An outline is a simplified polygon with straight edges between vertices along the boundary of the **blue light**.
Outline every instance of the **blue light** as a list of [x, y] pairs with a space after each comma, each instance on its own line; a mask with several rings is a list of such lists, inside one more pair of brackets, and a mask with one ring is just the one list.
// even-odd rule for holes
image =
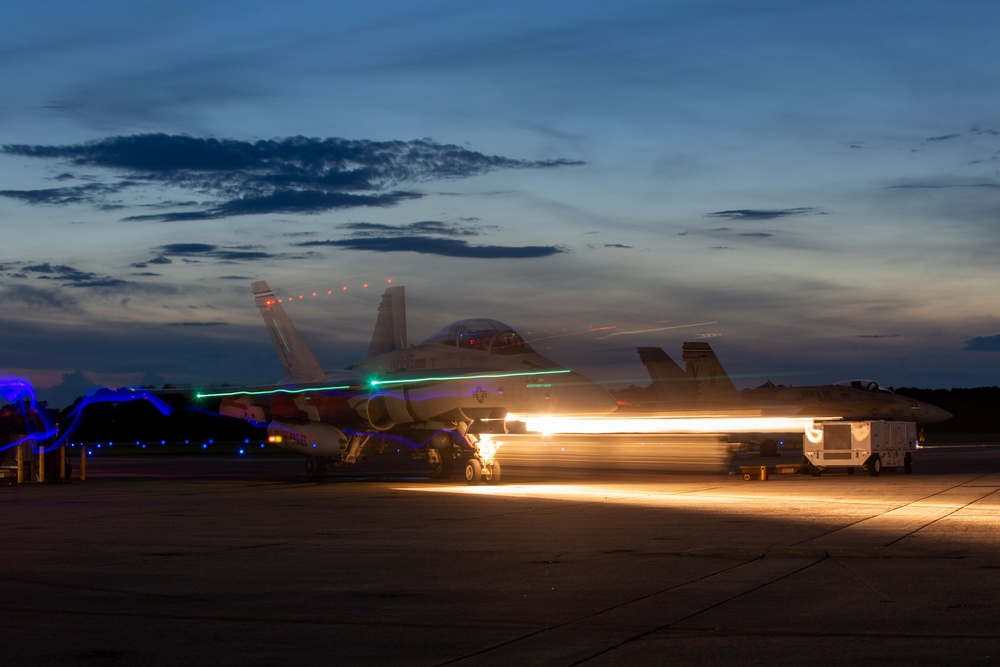
[[244, 453], [244, 450], [241, 448], [238, 453], [241, 455], [245, 454]]
[[51, 451], [55, 445], [45, 450], [44, 445], [45, 440], [56, 437], [58, 430], [55, 424], [51, 420], [47, 410], [38, 406], [33, 387], [27, 378], [15, 376], [0, 375], [0, 398], [11, 404], [11, 408], [17, 412], [26, 437], [15, 441], [1, 443], [0, 450], [5, 449], [29, 442], [33, 442], [36, 451]]
[[207, 449], [207, 446], [209, 446], [205, 443], [203, 443], [202, 446], [203, 449]]

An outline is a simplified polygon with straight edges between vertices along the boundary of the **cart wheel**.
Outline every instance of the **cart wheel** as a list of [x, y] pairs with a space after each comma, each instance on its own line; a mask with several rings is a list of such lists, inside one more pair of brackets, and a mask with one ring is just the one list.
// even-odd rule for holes
[[869, 458], [867, 465], [867, 470], [870, 476], [874, 477], [879, 476], [882, 466], [881, 461], [879, 455], [875, 454]]

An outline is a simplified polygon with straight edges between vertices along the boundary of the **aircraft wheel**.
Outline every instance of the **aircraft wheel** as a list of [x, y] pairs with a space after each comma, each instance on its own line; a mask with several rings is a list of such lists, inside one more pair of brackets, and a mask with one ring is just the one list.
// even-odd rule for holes
[[480, 484], [482, 477], [482, 466], [479, 460], [473, 458], [468, 460], [465, 469], [465, 478], [468, 485], [473, 486]]
[[878, 455], [872, 455], [869, 459], [867, 465], [867, 470], [870, 476], [874, 477], [879, 476], [882, 466], [880, 458]]
[[490, 467], [491, 473], [489, 478], [487, 481], [488, 484], [495, 485], [499, 484], [501, 477], [501, 466], [499, 461], [494, 460]]
[[904, 458], [904, 466], [903, 466], [905, 474], [912, 474], [912, 455], [907, 453]]
[[439, 479], [449, 479], [454, 473], [454, 460], [450, 458], [450, 452], [448, 452], [445, 458], [441, 458], [438, 462], [433, 465], [433, 476]]

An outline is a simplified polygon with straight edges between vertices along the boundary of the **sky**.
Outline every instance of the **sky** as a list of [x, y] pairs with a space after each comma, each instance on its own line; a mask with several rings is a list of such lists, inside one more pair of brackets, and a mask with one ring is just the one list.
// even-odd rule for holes
[[620, 0], [616, 2], [203, 2], [13, 2], [0, 25], [0, 295], [6, 305], [0, 343], [0, 373], [27, 377], [38, 387], [153, 383], [253, 383], [275, 381], [281, 373], [248, 286], [267, 279], [326, 368], [341, 368], [365, 356], [381, 292], [388, 283], [406, 286], [410, 342], [415, 344], [452, 320], [483, 315], [510, 323], [547, 355], [614, 387], [648, 383], [634, 348], [658, 345], [678, 360], [684, 340], [710, 341], [738, 386], [828, 383], [863, 376], [894, 387], [973, 387], [1000, 384], [1000, 41], [1000, 4], [969, 1]]

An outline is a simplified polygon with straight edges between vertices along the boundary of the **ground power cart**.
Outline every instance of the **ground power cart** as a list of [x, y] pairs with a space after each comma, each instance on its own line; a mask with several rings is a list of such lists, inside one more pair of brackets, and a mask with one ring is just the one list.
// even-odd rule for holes
[[826, 470], [836, 468], [846, 468], [847, 473], [851, 475], [858, 466], [873, 476], [878, 476], [883, 468], [902, 467], [905, 473], [911, 473], [913, 460], [917, 447], [917, 435], [916, 424], [912, 422], [884, 421], [863, 421], [859, 422], [829, 422], [817, 424], [815, 429], [807, 430], [803, 443], [803, 451], [808, 472], [816, 477]]

